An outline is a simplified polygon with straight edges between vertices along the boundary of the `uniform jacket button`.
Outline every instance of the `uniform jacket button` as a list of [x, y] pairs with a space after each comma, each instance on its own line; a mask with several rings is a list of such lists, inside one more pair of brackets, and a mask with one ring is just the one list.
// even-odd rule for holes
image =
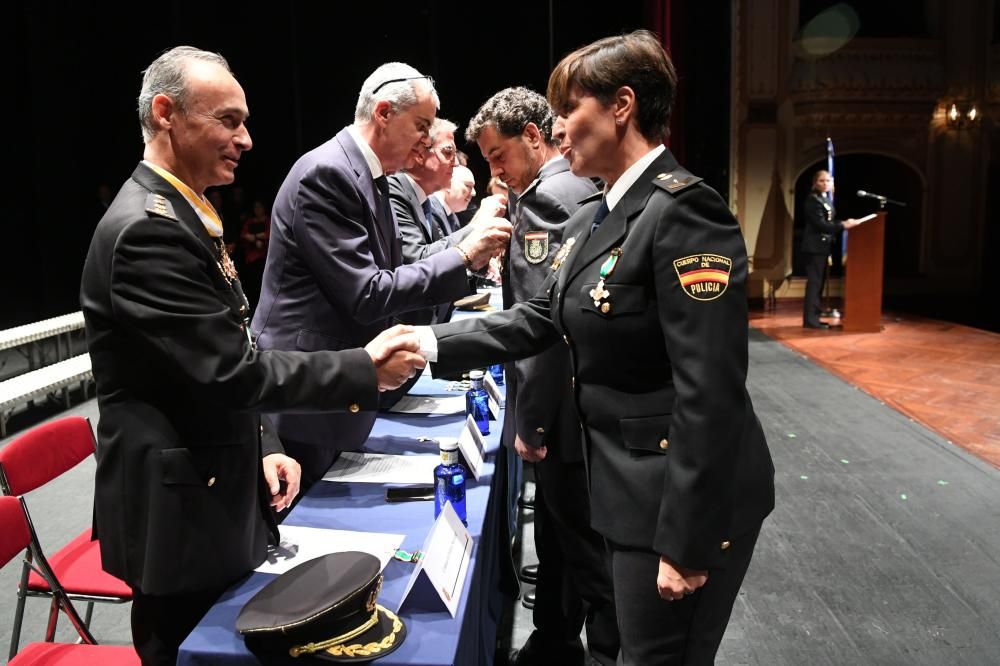
[[349, 407], [349, 411], [352, 413], [357, 413], [360, 411], [360, 407], [358, 403], [351, 403]]
[[536, 432], [540, 434], [544, 434], [545, 430], [543, 427], [538, 427], [537, 429], [536, 427]]
[[667, 449], [669, 445], [669, 441], [665, 438], [660, 440], [659, 445], [661, 449], [665, 450]]
[[563, 338], [564, 338], [564, 342], [568, 345], [570, 344], [570, 340], [567, 335], [564, 335]]
[[721, 544], [721, 550], [726, 550], [731, 546], [731, 542], [729, 541], [723, 541]]
[[209, 478], [207, 482], [207, 486], [210, 487], [214, 486], [214, 485], [216, 481], [216, 476], [215, 478], [214, 476]]

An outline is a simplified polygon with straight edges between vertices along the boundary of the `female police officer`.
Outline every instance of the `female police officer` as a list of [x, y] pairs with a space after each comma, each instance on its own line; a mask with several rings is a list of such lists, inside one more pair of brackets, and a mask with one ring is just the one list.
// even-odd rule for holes
[[570, 221], [565, 243], [552, 264], [553, 273], [536, 298], [506, 311], [421, 331], [423, 349], [441, 373], [524, 357], [556, 342], [568, 345], [573, 363], [572, 385], [585, 435], [593, 527], [605, 537], [609, 546], [623, 657], [626, 664], [712, 663], [764, 519], [773, 507], [773, 465], [745, 385], [747, 367], [746, 254], [740, 227], [718, 194], [680, 166], [664, 145], [676, 81], [672, 63], [653, 34], [643, 31], [597, 41], [564, 57], [550, 77], [547, 97], [566, 124], [562, 150], [576, 175], [601, 177], [607, 185], [602, 198], [582, 207]]

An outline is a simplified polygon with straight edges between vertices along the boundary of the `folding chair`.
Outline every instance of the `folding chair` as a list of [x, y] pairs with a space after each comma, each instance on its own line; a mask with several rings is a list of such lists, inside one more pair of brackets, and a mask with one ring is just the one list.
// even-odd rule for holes
[[[83, 627], [89, 627], [95, 602], [122, 603], [132, 600], [132, 592], [127, 584], [102, 570], [99, 542], [91, 539], [91, 530], [87, 529], [47, 559], [34, 533], [24, 564], [18, 590], [18, 596], [11, 641], [10, 656], [17, 654], [26, 597], [49, 597], [51, 602], [46, 641], [53, 641], [60, 607], [52, 591], [50, 580], [56, 580], [70, 600], [87, 602]], [[36, 427], [7, 444], [0, 452], [0, 490], [6, 495], [20, 496], [44, 485], [72, 468], [95, 452], [95, 442], [89, 421], [81, 417], [66, 417]], [[41, 576], [32, 568], [32, 560], [45, 559], [50, 563], [52, 577]]]
[[[41, 553], [34, 553], [31, 567], [38, 575], [51, 580], [50, 590], [53, 601], [67, 615], [84, 644], [31, 643], [18, 655], [10, 654], [9, 666], [80, 666], [98, 664], [105, 666], [132, 666], [140, 664], [138, 656], [130, 646], [112, 646], [96, 645], [92, 636], [66, 594], [52, 574], [49, 564]], [[21, 497], [2, 496], [0, 500], [0, 566], [4, 566], [23, 551], [28, 554], [37, 542], [37, 536], [26, 512], [26, 508]]]

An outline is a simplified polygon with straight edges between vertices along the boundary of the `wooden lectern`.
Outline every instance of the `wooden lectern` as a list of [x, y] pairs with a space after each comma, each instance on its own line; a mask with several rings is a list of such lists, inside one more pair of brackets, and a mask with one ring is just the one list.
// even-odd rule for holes
[[880, 332], [883, 282], [883, 260], [886, 213], [883, 209], [877, 213], [876, 217], [848, 231], [848, 256], [845, 273], [843, 331], [848, 332]]

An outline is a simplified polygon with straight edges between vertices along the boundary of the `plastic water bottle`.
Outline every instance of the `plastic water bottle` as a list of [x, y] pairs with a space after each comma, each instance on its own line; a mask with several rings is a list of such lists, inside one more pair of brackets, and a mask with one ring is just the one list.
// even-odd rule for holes
[[489, 371], [495, 382], [498, 386], [502, 386], [504, 383], [504, 373], [503, 364], [495, 364], [490, 366], [489, 367]]
[[488, 394], [483, 385], [484, 372], [480, 370], [474, 370], [470, 372], [471, 387], [466, 394], [466, 414], [472, 416], [482, 434], [489, 435], [489, 415]]
[[446, 502], [451, 504], [456, 513], [463, 523], [467, 525], [467, 515], [465, 494], [466, 488], [466, 471], [464, 466], [459, 460], [458, 445], [457, 441], [445, 441], [440, 444], [440, 454], [442, 462], [434, 469], [435, 505], [435, 518], [437, 518]]

